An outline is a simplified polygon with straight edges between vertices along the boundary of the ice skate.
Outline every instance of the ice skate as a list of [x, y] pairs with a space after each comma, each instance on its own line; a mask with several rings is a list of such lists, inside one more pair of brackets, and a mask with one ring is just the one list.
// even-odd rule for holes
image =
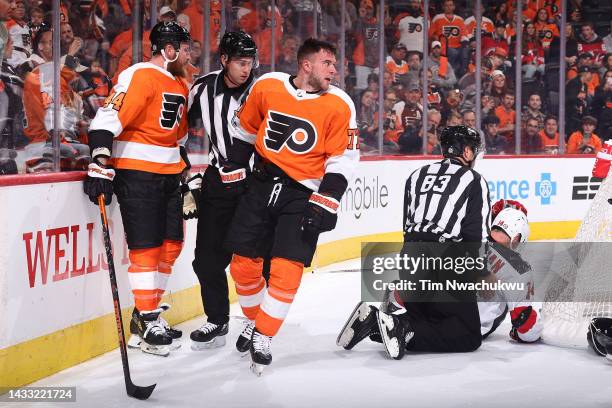
[[[142, 339], [138, 331], [138, 323], [139, 313], [137, 308], [133, 308], [132, 318], [130, 322], [130, 333], [131, 335], [127, 345], [129, 348], [140, 349]], [[171, 337], [172, 341], [170, 348], [170, 350], [175, 350], [181, 347], [181, 343], [175, 340], [179, 339], [182, 335], [182, 331], [174, 328], [170, 327], [166, 320], [160, 316], [159, 319], [161, 324], [165, 329], [167, 334]], [[170, 306], [166, 304], [163, 304], [159, 307], [164, 310], [168, 310]]]
[[400, 320], [397, 316], [378, 311], [377, 314], [377, 320], [380, 334], [388, 356], [394, 359], [398, 360], [402, 359], [405, 353], [406, 344], [414, 337], [414, 333], [408, 322]]
[[198, 329], [193, 331], [190, 335], [192, 342], [191, 349], [197, 351], [221, 347], [225, 345], [225, 337], [228, 333], [228, 324], [219, 325], [209, 322], [207, 322]]
[[256, 375], [260, 377], [265, 367], [271, 364], [272, 358], [270, 347], [272, 337], [262, 334], [255, 329], [254, 328], [250, 346], [250, 352], [252, 361], [250, 369]]
[[245, 354], [249, 352], [254, 326], [254, 321], [248, 320], [246, 325], [240, 334], [236, 342], [236, 348], [238, 352]]
[[137, 324], [138, 335], [141, 337], [140, 348], [142, 352], [167, 357], [171, 351], [172, 339], [165, 330], [159, 319], [159, 315], [162, 311], [162, 309], [158, 309], [151, 311], [145, 311], [139, 312]]
[[359, 302], [349, 317], [337, 338], [337, 345], [342, 347], [347, 350], [351, 350], [358, 343], [368, 336], [372, 337], [378, 336], [380, 338], [377, 321], [376, 320], [376, 308], [364, 302]]

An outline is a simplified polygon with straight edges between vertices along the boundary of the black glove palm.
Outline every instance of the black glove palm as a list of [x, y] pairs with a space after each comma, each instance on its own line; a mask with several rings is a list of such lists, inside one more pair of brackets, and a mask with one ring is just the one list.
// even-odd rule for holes
[[302, 229], [308, 233], [317, 234], [323, 232], [330, 231], [335, 228], [337, 221], [337, 210], [339, 206], [339, 202], [333, 198], [328, 196], [313, 192], [310, 197], [309, 201], [306, 205], [302, 221]]

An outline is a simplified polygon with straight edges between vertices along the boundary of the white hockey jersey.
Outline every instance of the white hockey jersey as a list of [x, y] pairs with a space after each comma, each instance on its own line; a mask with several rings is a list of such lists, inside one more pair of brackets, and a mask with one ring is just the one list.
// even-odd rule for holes
[[14, 67], [18, 66], [25, 62], [29, 59], [32, 53], [32, 42], [30, 29], [27, 24], [21, 25], [13, 20], [9, 20], [6, 24], [9, 34], [13, 43], [13, 51], [11, 57], [7, 61], [8, 64]]
[[[532, 306], [534, 290], [531, 266], [516, 252], [493, 242], [489, 247], [487, 258], [491, 279], [485, 279], [488, 281], [506, 285], [503, 289], [491, 292], [487, 291], [478, 292], [478, 306], [481, 324], [481, 333], [484, 339], [494, 331], [504, 320], [508, 312], [520, 307]], [[542, 326], [539, 314], [536, 323], [525, 333], [518, 332], [519, 338], [527, 343], [535, 341], [541, 336]]]
[[399, 42], [404, 44], [407, 48], [408, 51], [414, 51], [423, 52], [423, 16], [415, 17], [408, 15], [399, 20], [398, 25], [399, 37]]

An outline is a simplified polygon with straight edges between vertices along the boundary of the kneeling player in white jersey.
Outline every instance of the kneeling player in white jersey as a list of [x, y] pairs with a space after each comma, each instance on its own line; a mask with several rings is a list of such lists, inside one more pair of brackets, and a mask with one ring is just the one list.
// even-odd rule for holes
[[542, 326], [538, 313], [533, 307], [530, 301], [533, 294], [533, 283], [531, 267], [516, 251], [521, 243], [526, 242], [530, 234], [529, 225], [525, 213], [517, 209], [510, 203], [507, 207], [501, 210], [494, 218], [491, 229], [491, 244], [488, 250], [488, 264], [490, 273], [485, 279], [486, 281], [516, 284], [517, 290], [508, 289], [491, 292], [479, 292], [478, 297], [478, 305], [483, 339], [487, 337], [499, 327], [509, 311], [512, 323], [510, 337], [519, 342], [533, 342], [539, 340], [542, 330]]

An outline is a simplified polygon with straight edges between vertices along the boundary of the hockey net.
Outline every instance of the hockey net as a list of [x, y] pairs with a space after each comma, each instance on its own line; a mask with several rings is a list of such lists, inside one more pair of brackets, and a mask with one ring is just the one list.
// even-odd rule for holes
[[[544, 331], [542, 337], [545, 343], [561, 347], [588, 348], [586, 336], [590, 320], [594, 317], [612, 317], [612, 269], [610, 265], [611, 254], [605, 252], [609, 245], [597, 244], [585, 244], [579, 247], [582, 253], [580, 261], [577, 265], [572, 262], [565, 265], [546, 288], [542, 313]], [[580, 243], [612, 242], [612, 204], [607, 200], [612, 199], [612, 170], [602, 183], [586, 216], [582, 222], [574, 241]], [[549, 299], [560, 300], [571, 300], [566, 302], [549, 301]]]

